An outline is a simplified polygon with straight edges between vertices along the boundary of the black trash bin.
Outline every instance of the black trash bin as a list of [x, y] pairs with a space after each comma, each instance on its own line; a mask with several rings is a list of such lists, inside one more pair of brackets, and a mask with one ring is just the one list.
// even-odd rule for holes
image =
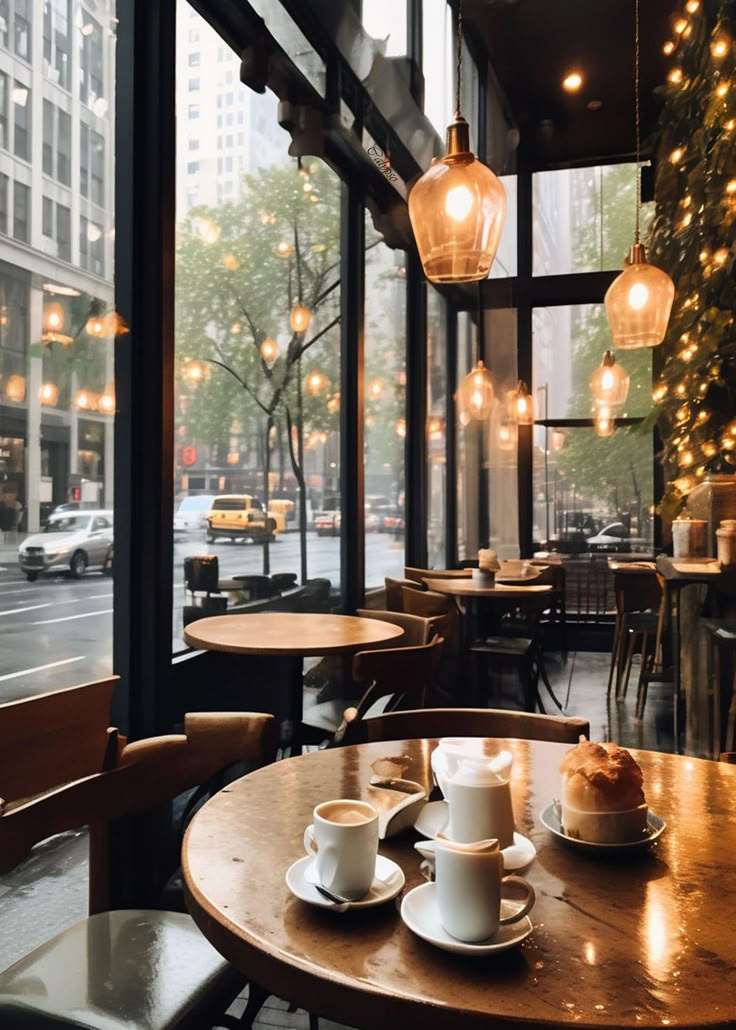
[[192, 592], [199, 591], [209, 593], [217, 592], [219, 576], [219, 562], [217, 555], [205, 555], [184, 557], [184, 577], [186, 589]]

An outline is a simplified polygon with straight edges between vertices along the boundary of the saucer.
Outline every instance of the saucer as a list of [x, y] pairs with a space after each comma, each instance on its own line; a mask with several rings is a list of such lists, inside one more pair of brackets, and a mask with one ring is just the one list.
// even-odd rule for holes
[[559, 814], [559, 807], [557, 803], [552, 803], [540, 815], [540, 821], [553, 835], [574, 849], [602, 854], [611, 852], [634, 851], [647, 847], [660, 837], [666, 826], [665, 821], [651, 811], [648, 812], [646, 833], [640, 838], [632, 841], [617, 843], [601, 843], [581, 840], [569, 836], [563, 832]]
[[[449, 814], [448, 803], [444, 800], [427, 803], [419, 814], [414, 826], [418, 833], [431, 840], [435, 839], [439, 832], [443, 832], [448, 824]], [[508, 872], [524, 868], [532, 862], [536, 855], [536, 849], [531, 840], [514, 831], [513, 844], [502, 850], [504, 861], [504, 869]]]
[[320, 894], [313, 885], [318, 882], [315, 866], [311, 856], [305, 856], [291, 865], [286, 874], [286, 883], [291, 893], [304, 902], [315, 906], [340, 912], [367, 908], [382, 904], [397, 896], [405, 884], [405, 879], [402, 869], [393, 861], [379, 854], [376, 860], [376, 874], [368, 894], [357, 900], [344, 903], [333, 903]]
[[[404, 922], [411, 931], [424, 940], [444, 950], [467, 955], [486, 955], [500, 952], [515, 946], [525, 939], [532, 931], [533, 925], [529, 917], [525, 916], [516, 923], [501, 926], [494, 937], [484, 941], [474, 943], [461, 941], [451, 936], [441, 924], [436, 901], [436, 888], [434, 883], [425, 883], [414, 888], [402, 897], [401, 916]], [[501, 916], [505, 918], [520, 907], [509, 900], [501, 899]]]

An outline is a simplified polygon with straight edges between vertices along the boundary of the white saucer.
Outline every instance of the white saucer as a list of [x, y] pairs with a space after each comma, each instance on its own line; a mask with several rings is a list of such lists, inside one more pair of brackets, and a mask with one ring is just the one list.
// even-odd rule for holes
[[[424, 940], [442, 949], [466, 955], [486, 955], [506, 950], [519, 944], [532, 932], [533, 924], [527, 915], [515, 923], [500, 927], [496, 935], [488, 940], [476, 943], [465, 942], [452, 937], [441, 924], [436, 902], [435, 883], [425, 883], [414, 888], [403, 897], [401, 907], [401, 916], [404, 922], [411, 931]], [[503, 898], [501, 904], [501, 917], [508, 916], [521, 906]]]
[[557, 803], [552, 803], [540, 814], [540, 821], [552, 834], [570, 847], [585, 851], [599, 853], [629, 851], [635, 851], [648, 846], [660, 836], [666, 827], [666, 823], [650, 810], [647, 819], [647, 830], [642, 837], [633, 841], [618, 843], [601, 843], [581, 840], [569, 836], [563, 832]]
[[293, 895], [309, 904], [339, 912], [372, 907], [387, 902], [399, 894], [406, 882], [402, 869], [393, 861], [379, 854], [376, 860], [376, 876], [367, 895], [357, 900], [344, 903], [335, 903], [322, 896], [313, 885], [318, 882], [315, 866], [311, 856], [305, 856], [291, 865], [286, 874], [286, 884]]
[[[439, 832], [443, 832], [448, 825], [449, 813], [449, 807], [445, 800], [427, 803], [419, 814], [414, 826], [417, 831], [424, 837], [434, 840]], [[505, 871], [510, 871], [522, 869], [530, 864], [536, 856], [536, 848], [530, 840], [515, 831], [512, 845], [502, 850]]]

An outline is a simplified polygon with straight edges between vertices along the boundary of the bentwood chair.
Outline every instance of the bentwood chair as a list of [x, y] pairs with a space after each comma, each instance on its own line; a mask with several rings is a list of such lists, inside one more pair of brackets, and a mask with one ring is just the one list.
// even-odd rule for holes
[[112, 679], [0, 705], [0, 779], [4, 801], [0, 813], [0, 873], [10, 870], [28, 854], [34, 844], [55, 834], [86, 825], [90, 827], [90, 916], [60, 933], [0, 974], [0, 1026], [5, 1030], [59, 1030], [64, 1027], [91, 1030], [200, 1030], [211, 1025], [234, 1026], [223, 1013], [242, 988], [244, 980], [205, 939], [187, 914], [146, 909], [109, 910], [111, 890], [110, 864], [123, 835], [115, 821], [156, 807], [237, 762], [260, 764], [274, 756], [278, 730], [272, 715], [198, 713], [186, 717], [184, 732], [127, 743], [106, 723], [116, 677]]
[[430, 708], [418, 710], [395, 711], [355, 721], [342, 743], [359, 743], [454, 736], [495, 737], [548, 741], [577, 744], [581, 736], [589, 738], [590, 732], [589, 721], [580, 718], [556, 716], [497, 709]]
[[356, 615], [363, 618], [369, 618], [390, 623], [401, 627], [404, 631], [404, 635], [396, 644], [400, 647], [408, 647], [424, 645], [429, 642], [432, 637], [436, 635], [436, 624], [432, 619], [401, 612], [387, 611], [375, 609], [356, 609]]
[[425, 645], [365, 651], [355, 654], [353, 662], [353, 678], [357, 681], [367, 681], [371, 684], [362, 697], [357, 706], [346, 709], [340, 726], [334, 736], [333, 743], [337, 745], [351, 742], [357, 726], [369, 710], [383, 698], [388, 698], [384, 711], [393, 711], [407, 703], [424, 706], [428, 700], [444, 642], [443, 637], [436, 637]]

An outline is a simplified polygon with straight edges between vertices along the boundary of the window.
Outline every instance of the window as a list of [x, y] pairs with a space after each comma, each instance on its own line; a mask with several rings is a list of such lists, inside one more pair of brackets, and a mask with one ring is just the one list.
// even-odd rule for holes
[[199, 118], [199, 104], [190, 104], [188, 110], [188, 115], [190, 120], [194, 120]]
[[53, 238], [53, 201], [45, 195], [42, 199], [42, 234], [49, 238]]
[[29, 138], [31, 118], [31, 90], [16, 80], [13, 88], [14, 112], [14, 155], [26, 161], [30, 160], [30, 142]]
[[367, 34], [375, 40], [383, 49], [386, 57], [403, 56], [407, 53], [406, 38], [406, 29], [407, 21], [406, 0], [371, 0], [363, 5], [362, 16], [363, 26]]
[[30, 62], [31, 58], [30, 46], [31, 30], [31, 0], [15, 0], [14, 25], [14, 49], [17, 56]]
[[[607, 166], [567, 169], [536, 173], [533, 177], [533, 275], [546, 275], [619, 269], [632, 240], [636, 185], [635, 164], [620, 164]], [[642, 236], [646, 238], [648, 226], [653, 213], [653, 203], [643, 206]]]
[[198, 91], [200, 88], [200, 82], [199, 78], [194, 78], [189, 80], [188, 87], [189, 91], [192, 92]]
[[188, 55], [188, 63], [189, 67], [200, 67], [200, 60], [201, 56], [199, 52], [193, 52]]
[[9, 178], [6, 174], [0, 173], [0, 232], [4, 235], [8, 235], [8, 200]]
[[199, 151], [200, 141], [197, 139], [190, 138], [188, 142], [188, 147], [189, 151]]
[[374, 230], [370, 215], [366, 212], [364, 414], [366, 567], [366, 588], [383, 586], [384, 576], [403, 576], [404, 560], [404, 535], [406, 404], [406, 309], [405, 252], [388, 249]]
[[84, 24], [82, 28], [82, 36], [79, 73], [80, 79], [80, 101], [93, 108], [96, 101], [104, 96], [103, 75], [103, 35], [101, 26], [86, 12], [84, 12]]
[[53, 177], [54, 173], [54, 137], [55, 107], [49, 100], [43, 99], [43, 122], [42, 167], [44, 174]]
[[90, 199], [100, 207], [104, 206], [105, 199], [104, 180], [104, 136], [94, 131], [90, 131], [89, 141], [90, 145], [90, 166], [91, 170], [90, 193]]
[[67, 186], [71, 185], [71, 118], [64, 110], [58, 109], [58, 135], [57, 158], [57, 180]]
[[10, 21], [9, 0], [0, 0], [0, 46], [8, 49], [8, 42], [9, 38], [8, 31]]
[[0, 72], [0, 148], [7, 150], [10, 145], [8, 130], [8, 78], [6, 74]]
[[43, 30], [43, 43], [44, 65], [46, 76], [66, 90], [70, 90], [70, 38], [69, 34], [70, 18], [70, 0], [45, 0], [44, 5]]
[[453, 47], [454, 31], [452, 21], [452, 12], [447, 0], [422, 0], [423, 24], [423, 52], [422, 56], [425, 85], [425, 98], [424, 109], [427, 116], [440, 136], [444, 139], [445, 129], [452, 119], [453, 112], [452, 108], [454, 93], [454, 60]]
[[187, 164], [187, 173], [190, 175], [194, 175], [198, 174], [200, 169], [199, 162], [194, 161]]
[[427, 404], [428, 515], [427, 538], [428, 566], [432, 568], [447, 568], [447, 559], [445, 541], [446, 517], [445, 508], [446, 482], [446, 398], [448, 385], [447, 368], [447, 320], [446, 303], [437, 290], [427, 284], [427, 365], [428, 371]]
[[69, 208], [57, 203], [57, 233], [58, 255], [61, 260], [71, 262], [71, 212]]
[[86, 271], [89, 267], [89, 250], [88, 231], [89, 223], [87, 217], [80, 216], [79, 243], [79, 255], [80, 267]]
[[26, 244], [30, 242], [30, 188], [16, 181], [14, 184], [14, 211], [13, 236], [18, 240]]

